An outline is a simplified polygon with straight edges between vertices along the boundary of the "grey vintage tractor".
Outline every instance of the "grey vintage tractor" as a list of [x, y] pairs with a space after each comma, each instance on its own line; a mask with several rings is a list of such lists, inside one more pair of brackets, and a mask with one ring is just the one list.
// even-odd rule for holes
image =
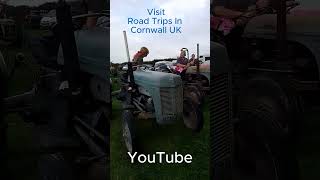
[[121, 91], [118, 98], [123, 102], [123, 111], [122, 115], [123, 127], [123, 136], [126, 147], [129, 152], [138, 152], [137, 141], [134, 124], [136, 119], [144, 119], [155, 120], [157, 124], [163, 125], [175, 123], [182, 119], [186, 127], [191, 129], [196, 132], [200, 131], [203, 126], [203, 115], [201, 108], [197, 99], [197, 95], [192, 92], [185, 91], [181, 77], [178, 75], [170, 73], [159, 72], [146, 69], [141, 66], [133, 67], [132, 63], [128, 61], [128, 67], [126, 72], [121, 77]]
[[197, 95], [192, 94], [186, 95], [191, 92], [184, 92], [183, 83], [180, 76], [175, 74], [147, 70], [143, 70], [138, 67], [132, 74], [134, 78], [134, 84], [127, 81], [127, 78], [122, 78], [122, 90], [119, 97], [123, 102], [123, 111], [122, 115], [123, 125], [123, 135], [128, 151], [133, 152], [137, 150], [136, 144], [137, 140], [135, 134], [134, 123], [136, 119], [150, 119], [156, 120], [157, 123], [161, 125], [166, 124], [171, 124], [183, 119], [185, 126], [195, 131], [200, 131], [203, 125], [203, 115], [199, 104], [192, 97]]
[[[40, 75], [32, 90], [16, 96], [6, 97], [7, 90], [6, 85], [9, 80], [9, 74], [4, 59], [0, 58], [1, 86], [1, 119], [8, 113], [19, 113], [26, 121], [34, 124], [36, 141], [39, 146], [41, 154], [38, 165], [40, 179], [77, 179], [81, 178], [90, 179], [106, 179], [108, 168], [107, 164], [109, 139], [109, 124], [111, 109], [111, 103], [109, 69], [110, 64], [109, 57], [109, 42], [108, 13], [86, 14], [74, 17], [71, 16], [70, 7], [65, 1], [58, 1], [57, 6], [57, 24], [52, 28], [52, 35], [31, 41], [34, 60], [41, 66]], [[95, 29], [82, 29], [75, 23], [91, 16], [104, 17], [106, 25], [99, 24]], [[6, 125], [1, 121], [1, 143], [5, 142]], [[17, 61], [23, 61], [20, 54]], [[5, 147], [1, 145], [1, 151], [5, 151]]]
[[[211, 110], [212, 116], [211, 124], [212, 138], [211, 142], [213, 167], [213, 174], [218, 179], [238, 179], [266, 179], [271, 180], [294, 179], [300, 178], [295, 152], [294, 143], [299, 131], [298, 124], [302, 123], [299, 115], [307, 105], [312, 105], [319, 96], [319, 51], [317, 41], [320, 35], [317, 31], [319, 18], [308, 16], [308, 13], [297, 15], [294, 8], [300, 4], [294, 1], [274, 1], [273, 7], [269, 7], [258, 12], [258, 16], [251, 17], [236, 45], [227, 44], [231, 41], [219, 41], [225, 38], [217, 38], [217, 34], [212, 34], [216, 41], [212, 46], [212, 55], [214, 59], [212, 66], [214, 72], [212, 89], [210, 95], [212, 103]], [[229, 47], [237, 47], [238, 53]]]

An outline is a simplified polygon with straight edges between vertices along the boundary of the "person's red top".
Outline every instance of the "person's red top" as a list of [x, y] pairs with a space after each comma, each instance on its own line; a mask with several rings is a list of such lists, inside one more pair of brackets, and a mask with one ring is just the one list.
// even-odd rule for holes
[[133, 61], [139, 65], [142, 65], [143, 63], [143, 58], [144, 52], [138, 51], [134, 56]]

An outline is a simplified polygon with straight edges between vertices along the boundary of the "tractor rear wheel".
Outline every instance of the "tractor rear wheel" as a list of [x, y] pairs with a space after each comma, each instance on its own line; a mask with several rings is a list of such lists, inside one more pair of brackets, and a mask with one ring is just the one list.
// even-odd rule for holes
[[188, 128], [195, 132], [199, 132], [203, 127], [204, 122], [203, 118], [203, 114], [201, 110], [201, 107], [196, 100], [195, 102], [194, 99], [190, 96], [191, 97], [186, 97], [184, 98], [183, 109], [183, 117], [184, 125]]
[[187, 97], [191, 98], [193, 102], [199, 105], [201, 105], [203, 101], [203, 96], [200, 91], [199, 88], [193, 85], [189, 86], [188, 86], [184, 88], [184, 96]]

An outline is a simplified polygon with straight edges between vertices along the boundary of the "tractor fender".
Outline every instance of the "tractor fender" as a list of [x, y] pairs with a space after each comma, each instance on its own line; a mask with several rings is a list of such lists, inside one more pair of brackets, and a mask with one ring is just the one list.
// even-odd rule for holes
[[320, 80], [320, 49], [319, 47], [320, 39], [316, 41], [315, 41], [311, 39], [309, 40], [297, 39], [297, 41], [295, 42], [299, 43], [305, 47], [311, 52], [315, 59], [317, 64], [318, 70], [319, 78]]

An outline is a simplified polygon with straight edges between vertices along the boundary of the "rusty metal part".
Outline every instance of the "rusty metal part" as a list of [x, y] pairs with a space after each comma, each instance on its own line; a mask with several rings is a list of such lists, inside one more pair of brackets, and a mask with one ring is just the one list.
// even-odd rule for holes
[[155, 117], [152, 113], [144, 112], [140, 112], [137, 117], [138, 119], [143, 120], [147, 120], [155, 118]]

